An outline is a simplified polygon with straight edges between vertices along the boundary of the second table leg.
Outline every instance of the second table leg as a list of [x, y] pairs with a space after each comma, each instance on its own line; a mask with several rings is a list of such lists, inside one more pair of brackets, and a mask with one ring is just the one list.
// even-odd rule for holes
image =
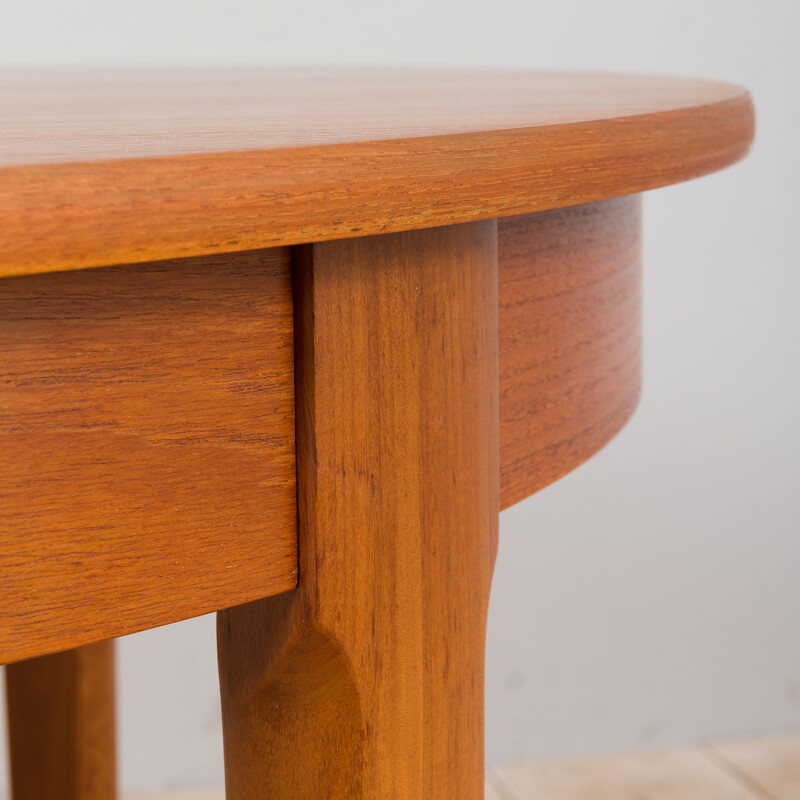
[[114, 671], [114, 641], [102, 641], [66, 651], [14, 663], [6, 666], [7, 701], [12, 793], [13, 800], [113, 800], [116, 796]]

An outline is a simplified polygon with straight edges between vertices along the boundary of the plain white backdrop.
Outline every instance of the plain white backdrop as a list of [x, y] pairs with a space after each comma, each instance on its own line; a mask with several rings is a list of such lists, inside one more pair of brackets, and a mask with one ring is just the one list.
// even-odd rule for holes
[[[800, 104], [800, 4], [795, 0], [546, 0], [449, 0], [274, 2], [262, 0], [1, 0], [0, 64], [340, 63], [555, 68], [671, 73], [744, 83], [754, 94], [758, 118], [757, 142], [748, 160], [715, 176], [651, 193], [645, 199], [645, 383], [642, 403], [633, 421], [607, 449], [567, 478], [501, 515], [501, 540], [490, 611], [487, 660], [487, 758], [489, 762], [697, 742], [712, 738], [800, 730], [800, 425], [800, 246], [798, 224]], [[213, 618], [206, 617], [119, 641], [121, 777], [127, 791], [222, 783], [222, 763]]]

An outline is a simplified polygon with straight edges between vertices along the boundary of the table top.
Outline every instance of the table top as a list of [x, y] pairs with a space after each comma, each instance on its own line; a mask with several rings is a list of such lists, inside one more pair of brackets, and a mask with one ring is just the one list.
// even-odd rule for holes
[[745, 155], [753, 134], [753, 108], [747, 91], [729, 84], [678, 78], [568, 73], [394, 69], [269, 68], [181, 69], [4, 70], [0, 82], [0, 275], [69, 269], [292, 244], [455, 223], [535, 211], [637, 192], [711, 172]]

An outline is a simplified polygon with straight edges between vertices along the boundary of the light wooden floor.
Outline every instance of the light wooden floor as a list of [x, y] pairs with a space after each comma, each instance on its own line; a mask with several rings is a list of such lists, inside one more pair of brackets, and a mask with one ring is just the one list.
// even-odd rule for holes
[[[800, 734], [794, 735], [705, 745], [696, 748], [608, 755], [548, 762], [511, 765], [492, 771], [487, 777], [486, 800], [800, 800]], [[225, 800], [222, 789], [207, 789], [141, 797], [136, 800]]]

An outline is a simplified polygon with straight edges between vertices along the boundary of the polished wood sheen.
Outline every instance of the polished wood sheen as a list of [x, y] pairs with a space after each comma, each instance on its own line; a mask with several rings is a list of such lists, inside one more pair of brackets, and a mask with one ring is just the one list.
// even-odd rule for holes
[[[0, 541], [8, 541], [0, 557], [7, 571], [6, 618], [0, 620], [0, 653], [6, 661], [190, 616], [202, 596], [206, 612], [290, 588], [295, 582], [292, 397], [291, 314], [288, 250], [273, 250], [158, 264], [4, 280], [0, 303], [6, 358], [0, 372], [0, 459], [10, 490], [0, 498]], [[501, 507], [517, 502], [581, 463], [614, 434], [632, 412], [638, 395], [639, 343], [639, 201], [635, 196], [498, 221]], [[178, 550], [234, 526], [236, 546], [204, 544], [204, 564], [176, 560]], [[70, 552], [82, 555], [69, 569], [81, 579], [77, 586], [58, 580]], [[191, 599], [164, 599], [165, 586], [176, 591], [182, 579], [191, 589]], [[226, 446], [247, 479], [237, 479], [221, 454]], [[139, 581], [118, 571], [128, 558], [144, 573]], [[277, 484], [266, 492], [249, 465]], [[173, 576], [159, 567], [170, 559], [183, 566]], [[191, 509], [173, 517], [176, 496]], [[177, 496], [176, 469], [187, 470]], [[213, 333], [216, 357], [202, 334]], [[92, 599], [91, 611], [85, 614], [79, 601]], [[215, 560], [213, 546], [226, 552], [226, 559]], [[214, 307], [199, 307], [216, 292]], [[249, 434], [235, 437], [231, 425]], [[142, 540], [140, 530], [158, 534]]]
[[321, 797], [372, 800], [476, 800], [483, 797], [483, 691], [484, 631], [498, 520], [497, 299], [496, 222], [488, 222], [309, 246], [298, 256], [296, 297], [300, 582], [296, 591], [220, 613], [218, 628], [227, 796], [229, 800], [316, 800]]
[[12, 795], [14, 800], [114, 800], [116, 793], [114, 666], [113, 642], [107, 641], [17, 663], [6, 667], [7, 703]]
[[0, 84], [0, 663], [7, 661], [14, 800], [110, 800], [114, 791], [112, 650], [104, 639], [216, 610], [228, 800], [477, 800], [482, 797], [484, 630], [500, 510], [557, 479], [600, 448], [633, 412], [640, 386], [639, 192], [717, 170], [744, 156], [753, 137], [753, 108], [748, 92], [728, 84], [658, 77], [446, 70], [259, 69], [2, 71]]
[[60, 270], [252, 249], [420, 228], [532, 212], [639, 192], [713, 171], [743, 157], [753, 136], [753, 110], [747, 91], [725, 84], [687, 79], [558, 73], [372, 69], [368, 70], [317, 69], [4, 71], [0, 80], [3, 133], [0, 148], [0, 275]]
[[639, 394], [641, 352], [640, 229], [640, 198], [635, 196], [499, 220], [498, 226], [500, 366], [500, 451], [501, 505], [503, 509], [535, 492], [575, 468], [613, 437], [634, 411]]
[[179, 620], [294, 587], [296, 580], [296, 536], [292, 310], [289, 250], [277, 250], [11, 279], [0, 281], [0, 598], [0, 664]]

